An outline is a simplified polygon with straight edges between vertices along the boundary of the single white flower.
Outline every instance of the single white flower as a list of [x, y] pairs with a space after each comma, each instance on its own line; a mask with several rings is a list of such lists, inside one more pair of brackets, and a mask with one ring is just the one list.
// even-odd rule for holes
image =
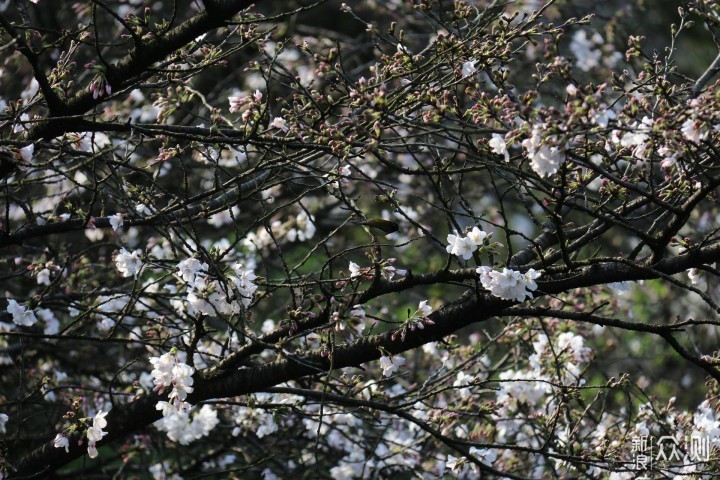
[[475, 63], [477, 63], [477, 60], [476, 60], [471, 59], [465, 62], [464, 61], [462, 68], [461, 73], [463, 77], [467, 77], [477, 72], [477, 68], [475, 67]]
[[456, 380], [455, 380], [452, 387], [459, 387], [458, 392], [462, 399], [466, 399], [470, 396], [471, 392], [470, 388], [468, 388], [474, 380], [474, 376], [469, 375], [462, 371], [457, 373]]
[[452, 455], [448, 454], [446, 462], [445, 467], [454, 473], [458, 474], [463, 472], [463, 468], [465, 459], [462, 457], [456, 457]]
[[692, 269], [687, 270], [687, 274], [692, 284], [695, 285], [701, 283], [702, 276], [702, 272], [700, 269], [696, 268], [692, 268]]
[[429, 316], [432, 312], [433, 311], [432, 307], [427, 304], [427, 300], [424, 300], [419, 303], [418, 308], [418, 312], [421, 317], [425, 317]]
[[55, 438], [53, 442], [54, 447], [57, 448], [64, 448], [67, 454], [68, 452], [69, 454], [69, 440], [67, 437], [60, 433], [58, 433]]
[[467, 237], [475, 246], [480, 247], [488, 236], [488, 234], [476, 226], [467, 234]]
[[138, 203], [135, 207], [137, 213], [141, 215], [148, 215], [152, 214], [152, 209], [147, 205], [143, 203]]
[[107, 421], [105, 417], [107, 416], [108, 412], [101, 410], [96, 413], [96, 414], [93, 419], [93, 426], [97, 428], [102, 429], [106, 427], [107, 425]]
[[359, 265], [351, 261], [350, 263], [349, 261], [349, 266], [350, 278], [353, 279], [359, 277], [361, 274]]
[[284, 132], [288, 132], [290, 130], [288, 129], [286, 120], [280, 117], [275, 117], [272, 121], [269, 128], [273, 128], [278, 129]]
[[51, 273], [49, 269], [46, 268], [41, 270], [41, 271], [37, 273], [36, 280], [38, 285], [50, 285], [51, 281]]
[[449, 244], [446, 248], [447, 252], [462, 258], [466, 260], [471, 258], [473, 253], [477, 249], [477, 245], [469, 238], [460, 236], [455, 234], [448, 234], [447, 239]]
[[117, 213], [109, 217], [109, 221], [111, 226], [114, 231], [117, 231], [124, 225], [123, 216], [121, 213]]
[[87, 437], [89, 442], [95, 443], [101, 440], [107, 433], [96, 427], [89, 427], [87, 431]]
[[525, 283], [525, 287], [529, 290], [533, 291], [537, 289], [537, 285], [535, 279], [540, 278], [540, 273], [535, 270], [531, 268], [523, 274], [523, 276]]
[[401, 366], [405, 363], [405, 359], [399, 356], [389, 357], [383, 355], [380, 359], [380, 363], [382, 370], [382, 375], [386, 377], [390, 376]]
[[492, 151], [497, 154], [503, 156], [505, 161], [508, 162], [510, 158], [506, 143], [503, 135], [497, 133], [492, 135], [491, 139], [489, 141], [489, 145]]
[[403, 277], [407, 274], [407, 270], [402, 269], [398, 269], [391, 265], [387, 265], [382, 268], [382, 275], [389, 280], [392, 280], [396, 275], [399, 277]]
[[178, 272], [184, 281], [193, 284], [196, 277], [202, 273], [207, 271], [209, 267], [207, 263], [202, 262], [195, 258], [189, 258], [178, 263], [177, 268], [178, 268]]

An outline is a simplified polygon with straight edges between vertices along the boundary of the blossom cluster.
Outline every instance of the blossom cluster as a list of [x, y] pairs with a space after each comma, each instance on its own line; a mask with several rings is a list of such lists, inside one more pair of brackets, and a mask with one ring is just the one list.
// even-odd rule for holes
[[[105, 417], [107, 416], [109, 412], [100, 410], [93, 416], [91, 426], [88, 427], [85, 432], [88, 442], [87, 452], [89, 457], [93, 459], [98, 456], [97, 443], [109, 433], [103, 430], [107, 427], [107, 421]], [[58, 433], [53, 440], [53, 446], [56, 448], [64, 448], [67, 454], [69, 451], [69, 439], [64, 433]]]
[[560, 143], [556, 136], [546, 134], [546, 124], [539, 123], [533, 126], [530, 137], [522, 141], [522, 146], [526, 149], [527, 155], [531, 162], [531, 168], [538, 174], [543, 177], [550, 175], [555, 174], [566, 159], [566, 146]]
[[203, 405], [198, 412], [191, 416], [189, 410], [176, 410], [156, 422], [155, 425], [159, 430], [166, 432], [169, 439], [182, 445], [186, 445], [207, 435], [218, 425], [219, 421], [217, 415], [217, 411], [208, 405]]
[[466, 260], [470, 259], [475, 251], [482, 246], [485, 239], [489, 237], [489, 234], [477, 227], [475, 227], [467, 233], [465, 237], [456, 232], [447, 236], [448, 246], [446, 247], [446, 251], [451, 254], [457, 256]]
[[512, 300], [520, 302], [533, 297], [532, 292], [537, 289], [537, 284], [534, 280], [540, 277], [540, 273], [533, 269], [530, 269], [524, 273], [504, 267], [502, 271], [495, 270], [487, 266], [482, 266], [475, 269], [480, 276], [480, 280], [484, 288], [490, 291], [491, 294], [504, 300]]
[[88, 449], [87, 448], [89, 458], [96, 458], [98, 454], [96, 447], [96, 443], [100, 441], [100, 440], [109, 433], [103, 430], [107, 425], [107, 421], [105, 417], [108, 413], [101, 410], [93, 417], [92, 426], [87, 429]]
[[25, 306], [21, 305], [14, 299], [9, 299], [7, 309], [6, 311], [11, 314], [14, 323], [21, 326], [32, 326], [38, 321], [32, 309]]
[[130, 252], [123, 247], [116, 256], [115, 261], [117, 269], [123, 277], [137, 277], [142, 266], [142, 261], [140, 257], [142, 251], [137, 250]]
[[177, 270], [180, 277], [187, 286], [186, 304], [179, 300], [172, 301], [178, 311], [186, 310], [191, 316], [206, 315], [211, 316], [236, 314], [249, 306], [257, 289], [255, 282], [256, 276], [253, 269], [243, 263], [237, 262], [232, 265], [232, 273], [226, 276], [230, 284], [210, 277], [208, 273], [208, 264], [195, 258], [189, 258], [178, 263]]
[[[187, 364], [178, 361], [176, 354], [171, 352], [163, 354], [159, 357], [151, 357], [149, 360], [153, 367], [151, 373], [156, 390], [162, 393], [165, 389], [172, 388], [169, 395], [170, 405], [177, 410], [181, 410], [185, 409], [185, 401], [188, 394], [193, 392], [193, 380], [192, 376], [195, 370]], [[165, 408], [167, 402], [161, 402]]]
[[172, 388], [167, 401], [159, 401], [156, 405], [156, 409], [162, 411], [163, 418], [155, 424], [158, 429], [166, 432], [170, 440], [186, 445], [208, 434], [219, 422], [216, 411], [208, 405], [204, 405], [196, 414], [191, 417], [190, 412], [193, 406], [186, 401], [188, 394], [193, 392], [193, 381], [194, 368], [180, 361], [174, 352], [170, 352], [157, 357], [152, 357], [148, 360], [153, 366], [151, 373], [156, 390], [162, 393], [165, 389]]

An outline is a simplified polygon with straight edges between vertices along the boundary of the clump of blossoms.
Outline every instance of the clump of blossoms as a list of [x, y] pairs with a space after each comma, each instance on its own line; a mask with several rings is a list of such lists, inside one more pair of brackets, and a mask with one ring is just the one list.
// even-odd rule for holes
[[[246, 110], [255, 103], [259, 103], [262, 101], [263, 95], [259, 90], [256, 90], [252, 97], [248, 96], [232, 96], [228, 97], [229, 105], [230, 105], [229, 110], [232, 113], [242, 112]], [[244, 122], [248, 119], [243, 118]]]
[[232, 265], [232, 273], [227, 275], [227, 279], [230, 283], [211, 278], [208, 274], [208, 264], [194, 258], [190, 258], [179, 262], [177, 266], [178, 274], [187, 286], [186, 305], [180, 300], [172, 301], [178, 311], [186, 310], [191, 316], [206, 315], [210, 316], [219, 315], [228, 315], [240, 313], [243, 307], [247, 308], [250, 304], [257, 289], [255, 282], [256, 276], [253, 269], [242, 263], [237, 262]]
[[12, 315], [13, 321], [16, 324], [22, 326], [32, 326], [38, 321], [32, 309], [25, 306], [21, 305], [14, 299], [9, 299], [6, 311]]
[[178, 411], [174, 411], [156, 422], [155, 425], [159, 430], [166, 432], [169, 439], [182, 445], [186, 445], [207, 435], [215, 428], [219, 422], [216, 411], [210, 405], [203, 405], [198, 412], [191, 417], [190, 412], [186, 410]]
[[645, 115], [639, 122], [634, 122], [628, 126], [628, 131], [614, 130], [611, 135], [610, 142], [605, 146], [611, 151], [615, 150], [618, 145], [631, 151], [632, 156], [640, 160], [645, 160], [650, 149], [651, 141], [650, 133], [653, 125], [653, 119]]
[[101, 410], [93, 417], [92, 426], [88, 428], [86, 433], [88, 441], [88, 447], [87, 451], [90, 458], [96, 458], [98, 454], [96, 444], [100, 440], [109, 433], [103, 430], [107, 425], [107, 421], [105, 418], [108, 413]]
[[167, 399], [170, 401], [159, 401], [156, 405], [156, 409], [162, 411], [163, 418], [156, 423], [157, 428], [167, 433], [169, 439], [185, 445], [206, 435], [218, 424], [217, 413], [213, 408], [205, 404], [193, 417], [189, 416], [192, 405], [186, 402], [187, 395], [193, 392], [193, 376], [195, 369], [180, 361], [175, 352], [171, 351], [158, 357], [151, 357], [149, 361], [154, 367], [151, 373], [156, 390], [160, 393], [167, 389], [172, 389]]
[[493, 134], [491, 138], [488, 143], [489, 147], [490, 147], [492, 152], [498, 155], [502, 155], [505, 162], [509, 162], [510, 158], [509, 150], [508, 152], [507, 148], [507, 144], [503, 135], [497, 134]]
[[[85, 430], [85, 435], [88, 441], [87, 453], [89, 457], [93, 459], [98, 456], [97, 443], [109, 433], [103, 430], [107, 427], [107, 421], [105, 417], [107, 416], [109, 412], [100, 410], [91, 418], [92, 424]], [[54, 448], [64, 448], [67, 454], [69, 451], [69, 440], [67, 436], [59, 432], [53, 440], [53, 444]], [[88, 418], [83, 420], [86, 421], [91, 420]]]
[[[472, 462], [466, 457], [456, 457], [452, 455], [448, 455], [445, 467], [453, 473], [457, 475], [462, 475], [462, 478], [481, 478], [479, 468], [476, 464]], [[485, 449], [479, 449], [475, 447], [471, 447], [469, 450], [469, 454], [485, 464], [490, 465], [497, 459], [497, 455], [493, 450]]]
[[710, 132], [700, 119], [688, 118], [682, 125], [681, 131], [684, 137], [689, 141], [697, 145], [708, 138]]
[[448, 244], [446, 251], [451, 254], [457, 256], [466, 260], [470, 259], [475, 251], [483, 246], [483, 242], [491, 236], [476, 226], [464, 236], [460, 235], [457, 231], [453, 234], [448, 234], [447, 238]]
[[185, 401], [188, 393], [192, 393], [193, 389], [193, 377], [194, 369], [188, 365], [179, 361], [175, 352], [170, 352], [157, 357], [151, 357], [149, 360], [153, 367], [151, 374], [155, 386], [155, 390], [162, 394], [165, 389], [172, 389], [169, 397], [170, 403], [175, 409], [180, 410], [185, 408]]
[[526, 149], [527, 156], [531, 162], [531, 167], [539, 176], [544, 177], [555, 174], [566, 159], [566, 146], [561, 144], [555, 135], [547, 135], [545, 131], [547, 127], [541, 123], [533, 126], [530, 136], [522, 142], [522, 146]]
[[530, 269], [524, 273], [504, 267], [502, 271], [495, 270], [487, 266], [482, 266], [475, 269], [480, 276], [480, 280], [484, 288], [490, 291], [491, 294], [504, 300], [514, 300], [520, 302], [533, 297], [532, 292], [538, 288], [535, 279], [539, 278], [541, 274], [534, 269]]
[[578, 30], [574, 35], [570, 44], [570, 50], [575, 57], [577, 67], [586, 72], [599, 65], [603, 53], [596, 47], [602, 44], [603, 40], [597, 32], [592, 37], [588, 38], [587, 33], [583, 30]]
[[[237, 407], [234, 419], [235, 427], [232, 432], [233, 437], [239, 436], [242, 432], [251, 432], [259, 438], [262, 438], [271, 435], [279, 430], [280, 426], [277, 422], [271, 410], [249, 406]], [[302, 398], [291, 394], [287, 395], [283, 395], [268, 393], [256, 393], [252, 395], [252, 404], [257, 405], [261, 404], [288, 405], [294, 405], [302, 403]]]
[[142, 252], [140, 250], [136, 250], [131, 253], [124, 248], [123, 247], [116, 256], [115, 261], [117, 269], [123, 277], [137, 277], [138, 274], [142, 266], [142, 261], [140, 257]]
[[256, 90], [253, 95], [241, 96], [233, 96], [227, 97], [230, 105], [229, 110], [232, 113], [242, 112], [241, 118], [243, 122], [249, 125], [251, 125], [260, 118], [263, 105], [262, 101], [263, 95], [260, 90]]
[[351, 184], [349, 178], [352, 173], [352, 171], [349, 166], [345, 165], [339, 165], [330, 173], [323, 176], [329, 180], [328, 185], [329, 190], [337, 190], [342, 187], [346, 187]]
[[256, 277], [253, 269], [249, 268], [244, 264], [238, 262], [233, 265], [232, 268], [235, 274], [228, 277], [232, 281], [240, 295], [241, 301], [245, 308], [249, 306], [258, 287], [255, 283]]

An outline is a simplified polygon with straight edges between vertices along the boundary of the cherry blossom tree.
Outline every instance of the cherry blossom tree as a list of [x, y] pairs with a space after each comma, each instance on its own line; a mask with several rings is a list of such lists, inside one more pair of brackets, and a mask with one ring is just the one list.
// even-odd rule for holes
[[71, 2], [0, 1], [0, 275], [0, 478], [612, 478], [712, 478], [720, 451], [718, 312], [720, 241], [720, 107], [720, 55], [701, 67], [687, 63], [689, 39], [716, 55], [720, 41], [720, 7], [712, 0], [685, 2], [651, 39], [638, 35], [631, 23], [647, 14], [642, 3], [617, 7], [588, 2], [466, 0], [254, 2], [243, 0], [83, 0]]

